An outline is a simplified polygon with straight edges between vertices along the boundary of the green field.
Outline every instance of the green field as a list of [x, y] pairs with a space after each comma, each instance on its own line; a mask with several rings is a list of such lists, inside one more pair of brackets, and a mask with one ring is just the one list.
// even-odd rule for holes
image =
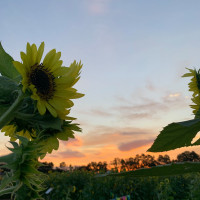
[[46, 182], [45, 183], [46, 188], [54, 188], [48, 195], [43, 195], [45, 199], [54, 200], [64, 200], [68, 199], [75, 200], [107, 200], [122, 196], [130, 194], [131, 200], [200, 200], [200, 173], [195, 173], [177, 176], [163, 177], [134, 178], [130, 176], [120, 177], [98, 177], [92, 172], [75, 171], [73, 172], [64, 172], [60, 173], [56, 172], [49, 174]]

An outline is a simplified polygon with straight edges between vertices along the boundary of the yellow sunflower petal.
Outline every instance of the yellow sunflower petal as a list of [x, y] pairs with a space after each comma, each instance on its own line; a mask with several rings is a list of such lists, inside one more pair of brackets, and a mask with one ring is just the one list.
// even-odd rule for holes
[[67, 77], [62, 76], [64, 77], [61, 77], [57, 79], [55, 79], [56, 84], [60, 85], [61, 87], [61, 85], [65, 87], [66, 88], [73, 87], [71, 86], [75, 85], [76, 81], [77, 83], [78, 81], [80, 78], [81, 77], [75, 78], [71, 76]]
[[47, 62], [47, 67], [50, 69], [55, 65], [57, 64], [61, 56], [61, 52], [57, 52], [53, 58], [53, 55], [51, 60], [50, 58], [48, 64]]
[[30, 67], [33, 65], [32, 58], [32, 52], [31, 47], [29, 43], [27, 43], [26, 52], [28, 64], [29, 68]]
[[70, 88], [66, 89], [59, 89], [55, 91], [55, 96], [58, 96], [63, 98], [74, 99], [80, 98], [84, 96], [84, 94], [78, 93], [76, 92], [77, 90], [73, 88]]
[[52, 116], [57, 117], [57, 112], [56, 111], [49, 103], [45, 102], [46, 108], [48, 109]]
[[65, 74], [69, 73], [69, 68], [67, 67], [57, 67], [53, 72], [54, 76], [56, 77], [60, 76], [64, 76]]
[[57, 110], [57, 111], [59, 118], [63, 119], [64, 120], [73, 120], [71, 119], [67, 119], [66, 117], [70, 112], [70, 110], [65, 109], [61, 111], [59, 110]]
[[44, 50], [44, 44], [45, 46], [44, 42], [42, 42], [38, 49], [37, 53], [36, 62], [37, 63], [39, 64], [41, 60]]
[[[49, 71], [54, 73], [54, 71], [60, 69], [63, 62], [62, 60], [58, 60], [60, 61], [56, 61], [58, 62], [50, 68], [49, 67]], [[54, 74], [55, 77], [58, 77], [56, 76], [58, 75]]]
[[35, 44], [32, 44], [31, 48], [32, 52], [32, 62], [34, 66], [36, 63], [37, 52], [37, 48]]
[[50, 101], [48, 102], [54, 102], [54, 105], [57, 105], [60, 104], [58, 105], [64, 109], [65, 108], [69, 108], [73, 106], [74, 105], [72, 101], [68, 99], [63, 98], [56, 96], [54, 96], [53, 101], [48, 100]]
[[45, 102], [41, 100], [38, 100], [37, 103], [37, 107], [40, 114], [43, 115], [45, 114], [46, 110]]
[[25, 67], [27, 72], [31, 71], [30, 70], [30, 67], [28, 61], [27, 55], [23, 52], [20, 52], [20, 55], [23, 62], [23, 64]]
[[50, 61], [53, 60], [56, 54], [56, 50], [54, 49], [53, 49], [47, 53], [43, 61], [43, 65], [47, 67]]
[[68, 120], [76, 120], [77, 118], [72, 117], [68, 116], [64, 116], [66, 117], [63, 119]]
[[22, 77], [26, 77], [26, 71], [25, 66], [21, 63], [17, 61], [13, 61], [13, 63], [15, 67], [22, 76]]

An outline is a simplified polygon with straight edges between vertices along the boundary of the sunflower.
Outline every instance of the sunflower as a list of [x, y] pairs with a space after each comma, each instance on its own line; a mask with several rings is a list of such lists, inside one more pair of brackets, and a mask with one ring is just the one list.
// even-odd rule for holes
[[191, 100], [195, 103], [195, 105], [191, 105], [189, 106], [193, 109], [193, 113], [196, 115], [200, 108], [200, 72], [195, 69], [193, 70], [191, 69], [185, 68], [188, 69], [190, 72], [183, 75], [182, 77], [188, 77], [192, 76], [191, 81], [188, 85], [189, 85], [189, 91], [193, 92]]
[[1, 132], [5, 132], [5, 134], [3, 135], [8, 136], [10, 137], [10, 141], [16, 141], [17, 139], [17, 135], [25, 137], [30, 140], [33, 140], [33, 136], [35, 136], [35, 131], [33, 129], [30, 131], [23, 129], [19, 131], [17, 129], [19, 128], [15, 125], [8, 125], [4, 126], [1, 130]]
[[20, 53], [22, 61], [22, 63], [17, 61], [13, 61], [14, 65], [21, 75], [22, 77], [23, 93], [27, 90], [32, 92], [31, 98], [37, 101], [37, 108], [40, 114], [43, 115], [45, 114], [47, 109], [51, 114], [52, 116], [61, 118], [62, 119], [70, 119], [65, 115], [69, 115], [69, 109], [73, 106], [73, 102], [69, 99], [75, 99], [84, 96], [83, 94], [77, 92], [77, 90], [71, 87], [80, 79], [80, 71], [82, 67], [81, 62], [77, 63], [75, 60], [69, 67], [62, 67], [63, 60], [60, 60], [61, 52], [58, 52], [54, 49], [47, 53], [42, 62], [41, 61], [44, 49], [44, 43], [43, 41], [37, 50], [35, 43], [31, 45], [27, 42], [26, 53], [22, 52]]

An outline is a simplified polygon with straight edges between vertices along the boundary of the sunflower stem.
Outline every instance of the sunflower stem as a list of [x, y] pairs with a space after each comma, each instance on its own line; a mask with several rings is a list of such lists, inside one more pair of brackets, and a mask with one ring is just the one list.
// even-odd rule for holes
[[10, 107], [0, 118], [0, 129], [1, 129], [6, 125], [15, 117], [14, 114], [14, 113], [17, 109], [23, 100], [25, 96], [25, 94], [20, 90], [18, 90], [18, 96], [14, 103], [10, 106]]

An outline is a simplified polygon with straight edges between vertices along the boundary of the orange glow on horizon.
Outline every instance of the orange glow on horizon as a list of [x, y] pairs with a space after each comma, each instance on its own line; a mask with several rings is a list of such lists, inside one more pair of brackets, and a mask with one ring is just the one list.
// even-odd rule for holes
[[119, 150], [115, 146], [109, 145], [111, 146], [107, 146], [98, 154], [100, 155], [88, 153], [85, 157], [79, 158], [74, 157], [70, 158], [64, 158], [56, 157], [56, 153], [54, 150], [53, 154], [53, 158], [51, 155], [47, 155], [41, 162], [53, 162], [55, 166], [59, 166], [60, 162], [64, 162], [68, 165], [72, 164], [70, 165], [77, 166], [86, 165], [91, 162], [100, 162], [106, 161], [109, 165], [112, 160], [113, 162], [114, 158], [127, 159], [130, 157], [135, 157], [136, 154], [141, 154], [143, 153], [147, 155], [148, 154], [156, 157], [154, 158], [157, 159], [159, 155], [165, 155], [165, 154], [169, 155], [171, 160], [176, 159], [177, 155], [185, 151], [194, 151], [199, 154], [200, 154], [200, 150], [197, 145], [197, 147], [186, 147], [173, 150], [166, 152], [159, 152], [157, 153], [147, 152], [147, 150], [150, 146], [151, 145], [146, 145], [129, 151], [123, 152]]

